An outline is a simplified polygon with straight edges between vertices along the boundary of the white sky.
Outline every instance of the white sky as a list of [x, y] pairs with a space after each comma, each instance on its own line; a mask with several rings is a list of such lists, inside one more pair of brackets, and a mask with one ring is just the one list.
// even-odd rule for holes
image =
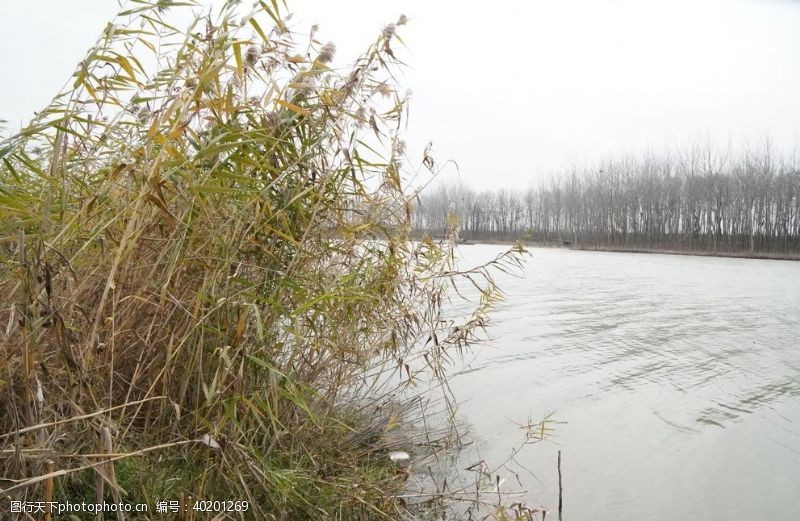
[[[474, 2], [451, 0], [294, 0], [289, 3], [299, 27], [320, 23], [319, 38], [337, 43], [337, 65], [353, 60], [385, 24], [404, 12], [411, 21], [398, 32], [409, 46], [403, 57], [409, 65], [402, 82], [414, 92], [408, 138], [411, 160], [421, 156], [422, 147], [431, 139], [438, 160], [455, 159], [462, 179], [476, 187], [523, 187], [555, 170], [621, 154], [706, 140], [761, 143], [768, 137], [776, 149], [788, 150], [800, 139], [800, 2], [783, 0], [547, 0]], [[4, 73], [0, 88], [0, 119], [10, 120], [7, 126], [17, 128], [65, 83], [77, 63], [118, 8], [116, 0], [40, 0], [28, 2], [0, 1], [0, 65]]]

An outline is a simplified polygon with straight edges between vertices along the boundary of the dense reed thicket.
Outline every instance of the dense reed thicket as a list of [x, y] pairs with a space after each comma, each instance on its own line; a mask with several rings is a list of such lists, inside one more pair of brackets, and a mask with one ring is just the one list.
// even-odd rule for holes
[[748, 151], [738, 156], [716, 152], [711, 148], [692, 147], [684, 152], [607, 161], [592, 168], [571, 171], [523, 192], [504, 190], [478, 192], [459, 184], [443, 184], [425, 194], [415, 212], [416, 228], [436, 232], [450, 226], [448, 219], [456, 218], [463, 238], [488, 239], [525, 238], [544, 241], [568, 241], [579, 247], [633, 248], [755, 254], [800, 254], [800, 168], [795, 157], [776, 157], [767, 148], [759, 152]]
[[[482, 286], [483, 299], [462, 323], [442, 317], [453, 273], [449, 246], [408, 240], [414, 196], [403, 167], [404, 147], [399, 137], [405, 106], [394, 80], [396, 33], [406, 17], [385, 27], [351, 70], [331, 69], [336, 47], [294, 34], [277, 3], [258, 2], [251, 13], [232, 0], [184, 30], [179, 24], [193, 2], [133, 1], [82, 60], [69, 84], [25, 129], [0, 144], [0, 508], [7, 512], [9, 500], [149, 503], [180, 499], [185, 519], [399, 519], [408, 513], [397, 493], [405, 486], [386, 456], [390, 431], [415, 419], [416, 382], [433, 381], [446, 391], [446, 362], [471, 342], [497, 292], [485, 267], [459, 273]], [[208, 515], [193, 512], [190, 498], [249, 501], [249, 508]], [[517, 259], [513, 252], [496, 260], [498, 267]], [[393, 436], [411, 444], [411, 432]], [[422, 439], [433, 439], [432, 427], [421, 432]]]

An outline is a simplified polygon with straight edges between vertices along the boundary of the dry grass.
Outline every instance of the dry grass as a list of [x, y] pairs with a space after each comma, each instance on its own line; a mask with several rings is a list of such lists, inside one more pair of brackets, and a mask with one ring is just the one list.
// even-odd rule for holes
[[[164, 0], [151, 4], [139, 2], [105, 30], [64, 91], [29, 126], [0, 145], [0, 496], [40, 501], [51, 483], [58, 501], [113, 499], [148, 502], [183, 497], [250, 501], [247, 514], [231, 512], [222, 518], [285, 519], [395, 519], [407, 513], [395, 494], [404, 486], [386, 460], [380, 440], [411, 410], [401, 405], [383, 417], [373, 412], [426, 375], [446, 383], [445, 362], [473, 339], [496, 292], [485, 269], [469, 274], [451, 273], [452, 252], [445, 246], [409, 240], [409, 218], [415, 195], [402, 168], [404, 147], [397, 134], [405, 111], [394, 81], [396, 26], [385, 28], [350, 71], [329, 69], [335, 47], [310, 39], [301, 43], [282, 17], [283, 6], [263, 2], [250, 14], [228, 2], [216, 17], [197, 19], [187, 34], [173, 26], [170, 17], [185, 7]], [[486, 296], [465, 325], [442, 321], [447, 285], [453, 276], [478, 277]], [[515, 261], [515, 252], [496, 264]]]

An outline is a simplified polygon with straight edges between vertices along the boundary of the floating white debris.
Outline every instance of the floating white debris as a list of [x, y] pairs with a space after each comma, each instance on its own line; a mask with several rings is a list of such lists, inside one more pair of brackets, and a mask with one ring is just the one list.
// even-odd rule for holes
[[212, 437], [208, 434], [205, 434], [199, 441], [204, 444], [213, 449], [220, 449], [221, 447], [219, 443]]
[[395, 451], [390, 453], [389, 452], [389, 457], [392, 462], [399, 466], [403, 466], [407, 465], [410, 461], [410, 456], [407, 452], [401, 451]]

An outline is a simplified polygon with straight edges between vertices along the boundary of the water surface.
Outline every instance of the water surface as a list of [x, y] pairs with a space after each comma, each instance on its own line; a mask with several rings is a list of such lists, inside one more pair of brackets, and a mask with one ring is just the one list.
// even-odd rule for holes
[[[551, 508], [557, 505], [556, 453], [562, 449], [564, 481], [564, 517], [565, 521], [604, 520], [800, 520], [800, 262], [644, 254], [590, 252], [534, 248], [523, 279], [497, 276], [508, 295], [491, 316], [490, 341], [481, 346], [452, 382], [473, 431], [482, 459], [501, 462], [522, 439], [524, 431], [514, 425], [552, 413], [561, 423], [549, 442], [526, 447], [516, 459], [528, 500]], [[461, 266], [473, 265], [497, 255], [505, 247], [484, 245], [460, 246]]]

